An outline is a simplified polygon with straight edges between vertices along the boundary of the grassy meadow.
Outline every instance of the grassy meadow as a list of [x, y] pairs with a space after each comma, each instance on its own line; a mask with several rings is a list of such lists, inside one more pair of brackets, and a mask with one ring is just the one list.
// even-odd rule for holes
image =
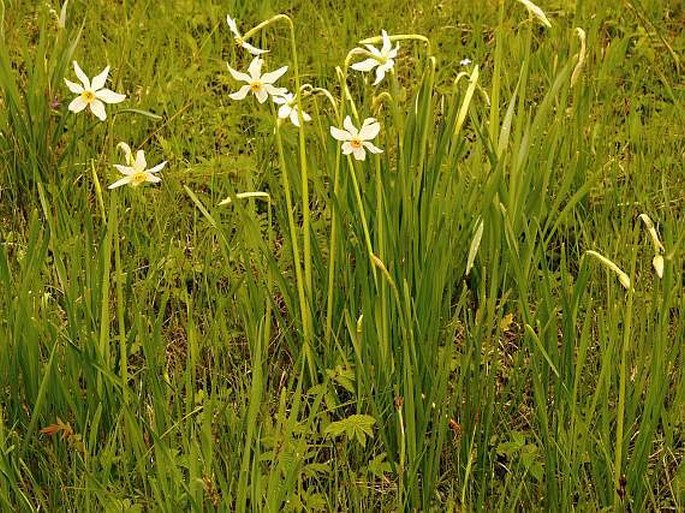
[[[0, 512], [44, 512], [595, 511], [684, 511], [685, 507], [685, 303], [683, 255], [685, 240], [685, 4], [677, 0], [538, 0], [538, 15], [516, 0], [268, 0], [68, 1], [1, 0], [0, 47]], [[272, 97], [260, 104], [257, 85], [240, 82], [256, 61], [229, 29], [228, 14], [251, 45], [265, 49], [262, 81], [295, 93], [282, 119]], [[105, 96], [106, 119], [100, 120], [90, 91], [104, 87], [127, 97]], [[91, 79], [110, 65], [108, 80], [80, 81], [72, 61]], [[135, 158], [142, 149], [148, 169], [167, 163], [153, 175]], [[381, 29], [390, 34], [391, 46], [382, 50]], [[353, 69], [368, 58], [368, 71]]]

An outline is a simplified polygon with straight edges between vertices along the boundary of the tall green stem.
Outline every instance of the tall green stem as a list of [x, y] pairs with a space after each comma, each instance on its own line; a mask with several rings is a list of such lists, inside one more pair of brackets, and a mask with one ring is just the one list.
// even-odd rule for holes
[[373, 247], [370, 236], [370, 232], [368, 226], [360, 190], [354, 167], [351, 160], [349, 160], [352, 157], [348, 157], [351, 178], [353, 183], [355, 196], [360, 214], [364, 236], [375, 284], [378, 285], [377, 281], [376, 266], [375, 268]]
[[112, 225], [112, 230], [114, 246], [117, 302], [117, 312], [120, 347], [120, 367], [122, 391], [122, 395], [124, 403], [128, 403], [128, 382], [126, 333], [124, 315], [123, 276], [124, 272], [122, 268], [120, 250], [118, 220], [118, 194], [112, 194], [113, 198], [109, 221]]
[[312, 270], [309, 197], [306, 145], [300, 93], [301, 86], [294, 25], [290, 17], [283, 14], [279, 14], [261, 23], [246, 33], [242, 38], [247, 39], [268, 26], [279, 21], [285, 21], [289, 27], [293, 65], [296, 87], [296, 95], [300, 125], [299, 132], [299, 153], [302, 199], [304, 270], [304, 278], [302, 272], [296, 228], [293, 216], [292, 200], [285, 162], [282, 142], [278, 125], [276, 130], [282, 173], [283, 184], [285, 189], [288, 214], [294, 256], [299, 299], [303, 325], [305, 355], [308, 363], [311, 378], [314, 382], [316, 376], [311, 345], [313, 328], [310, 308], [312, 295]]
[[[332, 202], [334, 210], [331, 216], [331, 227], [329, 247], [328, 289], [327, 294], [326, 325], [325, 338], [326, 344], [326, 348], [329, 348], [333, 330], [332, 324], [334, 293], [336, 257], [338, 224], [337, 217], [338, 214], [335, 207], [336, 201]], [[340, 164], [340, 152], [336, 156], [336, 161], [334, 175], [333, 196], [337, 201], [339, 186]]]
[[278, 148], [282, 183], [286, 201], [287, 214], [293, 254], [293, 263], [295, 270], [297, 291], [301, 314], [303, 334], [303, 348], [312, 381], [315, 381], [316, 373], [311, 346], [312, 338], [311, 314], [305, 291], [305, 285], [303, 280], [302, 267], [300, 256], [299, 244], [297, 238], [297, 227], [295, 223], [293, 212], [293, 204], [282, 139], [280, 128], [277, 122], [276, 127], [276, 140]]
[[494, 63], [494, 71], [492, 80], [491, 99], [491, 105], [489, 121], [489, 137], [494, 146], [498, 145], [496, 139], [499, 128], [499, 113], [500, 91], [500, 83], [503, 55], [503, 27], [505, 11], [504, 10], [504, 0], [500, 0], [499, 19], [498, 26], [496, 30], [496, 41]]
[[[614, 507], [615, 511], [620, 511], [622, 498], [619, 490], [625, 487], [622, 483], [623, 451], [627, 378], [628, 352], [631, 340], [632, 314], [633, 309], [634, 287], [630, 286], [627, 292], [627, 299], [625, 309], [625, 323], [620, 358], [619, 381], [619, 392], [617, 410], [617, 421], [615, 445], [614, 476]], [[636, 260], [637, 252], [633, 248], [633, 254], [630, 275], [635, 277]], [[634, 235], [632, 247], [637, 248], [637, 237]]]

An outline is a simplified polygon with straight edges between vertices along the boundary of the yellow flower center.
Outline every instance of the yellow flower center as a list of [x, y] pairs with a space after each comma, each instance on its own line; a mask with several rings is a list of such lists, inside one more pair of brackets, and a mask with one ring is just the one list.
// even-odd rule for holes
[[250, 84], [250, 90], [254, 93], [260, 92], [262, 89], [263, 85], [261, 81], [257, 80], [256, 81], [252, 81]]
[[350, 144], [354, 150], [358, 149], [362, 147], [362, 140], [358, 138], [353, 138], [350, 140]]
[[131, 183], [133, 186], [137, 186], [145, 182], [147, 177], [145, 171], [139, 171], [134, 174], [131, 179]]
[[95, 93], [89, 90], [85, 90], [81, 95], [82, 99], [87, 103], [89, 103], [93, 102], [96, 98]]

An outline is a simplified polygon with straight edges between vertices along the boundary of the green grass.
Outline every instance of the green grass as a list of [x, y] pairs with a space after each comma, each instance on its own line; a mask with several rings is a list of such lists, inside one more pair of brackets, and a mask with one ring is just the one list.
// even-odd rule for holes
[[[684, 216], [683, 6], [658, 0], [539, 2], [554, 25], [546, 30], [518, 2], [288, 1], [69, 2], [65, 29], [44, 4], [4, 0], [0, 69], [0, 511], [678, 511], [685, 508], [685, 411], [683, 254]], [[300, 104], [313, 118], [300, 132], [288, 122], [277, 124], [272, 104], [227, 97], [239, 87], [225, 65], [244, 71], [252, 58], [234, 44], [224, 18], [230, 12], [243, 31], [271, 19], [250, 41], [270, 48], [264, 68], [291, 67], [277, 85], [312, 84]], [[107, 122], [67, 111], [72, 58], [91, 76], [111, 64], [109, 88], [128, 94], [125, 103], [109, 105]], [[405, 36], [393, 71], [374, 89], [373, 76], [346, 69], [348, 51], [383, 29]], [[385, 151], [362, 162], [346, 158], [328, 131], [350, 114], [357, 125], [372, 115], [382, 124], [376, 144]], [[168, 160], [161, 185], [106, 189], [118, 176], [119, 140], [144, 150], [150, 166]], [[663, 279], [651, 268], [655, 249], [639, 215], [651, 217], [665, 246]], [[627, 291], [610, 268], [588, 250], [600, 253], [629, 276], [632, 287]], [[583, 67], [577, 68], [580, 43], [575, 26], [588, 34]]]

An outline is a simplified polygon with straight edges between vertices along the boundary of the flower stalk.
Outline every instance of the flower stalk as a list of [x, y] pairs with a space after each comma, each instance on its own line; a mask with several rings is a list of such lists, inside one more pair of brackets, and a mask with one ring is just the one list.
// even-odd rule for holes
[[628, 275], [616, 264], [612, 261], [606, 257], [597, 252], [592, 250], [589, 250], [585, 253], [595, 258], [600, 261], [603, 265], [616, 274], [622, 286], [627, 290], [631, 290], [631, 281]]

